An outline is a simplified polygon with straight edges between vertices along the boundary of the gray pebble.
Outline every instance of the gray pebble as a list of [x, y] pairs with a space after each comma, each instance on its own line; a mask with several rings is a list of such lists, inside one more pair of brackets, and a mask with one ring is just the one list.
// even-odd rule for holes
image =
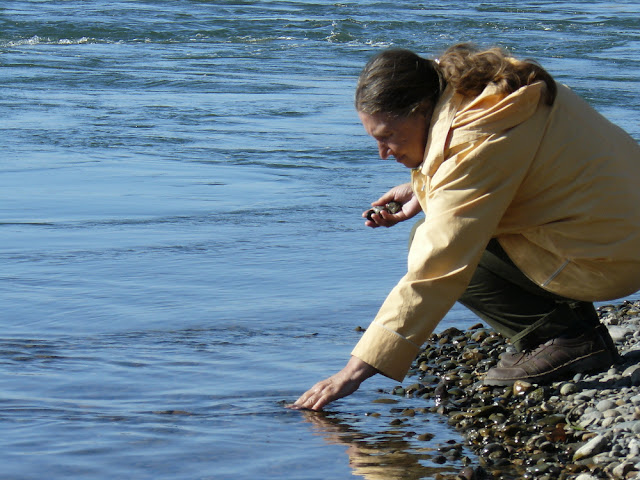
[[614, 430], [616, 430], [619, 432], [630, 432], [633, 434], [640, 434], [640, 421], [636, 420], [628, 421], [617, 424]]
[[640, 441], [637, 440], [639, 439], [633, 439], [629, 442], [628, 446], [629, 450], [629, 456], [634, 457], [640, 455]]
[[634, 332], [630, 328], [619, 326], [609, 326], [608, 329], [610, 335], [614, 342], [620, 342], [624, 341], [626, 337], [632, 335]]
[[567, 396], [575, 393], [579, 390], [577, 385], [574, 383], [569, 382], [562, 385], [560, 389], [560, 394], [564, 396]]
[[611, 418], [615, 418], [619, 416], [620, 416], [620, 414], [618, 410], [614, 408], [610, 409], [603, 412], [603, 417], [606, 419]]
[[612, 472], [615, 477], [620, 478], [625, 478], [628, 472], [629, 473], [633, 468], [634, 470], [634, 465], [630, 462], [623, 462], [614, 468]]
[[575, 453], [573, 458], [575, 462], [576, 461], [593, 456], [603, 451], [608, 447], [609, 441], [604, 435], [597, 435], [579, 448]]
[[598, 411], [591, 411], [593, 412], [586, 413], [580, 417], [579, 423], [582, 428], [586, 428], [591, 425], [599, 423], [603, 418], [603, 414]]
[[604, 412], [608, 410], [614, 409], [617, 406], [615, 401], [610, 399], [606, 399], [599, 401], [596, 405], [596, 409], [600, 412]]
[[[450, 415], [450, 421], [468, 434], [471, 444], [480, 451], [493, 436], [486, 437], [481, 426], [495, 417], [501, 417], [500, 422], [486, 424], [486, 429], [502, 432], [507, 440], [523, 428], [503, 421], [511, 415], [510, 409], [513, 404], [529, 409], [540, 417], [536, 422], [537, 426], [554, 425], [548, 419], [561, 418], [571, 424], [567, 428], [552, 432], [558, 438], [551, 442], [543, 435], [537, 435], [530, 431], [523, 431], [527, 447], [535, 450], [529, 457], [530, 462], [519, 468], [517, 472], [541, 480], [556, 480], [561, 477], [582, 480], [598, 480], [605, 477], [623, 480], [640, 479], [640, 316], [631, 317], [630, 309], [640, 310], [640, 300], [633, 302], [624, 301], [623, 305], [597, 308], [601, 319], [609, 313], [611, 323], [608, 327], [622, 357], [622, 362], [604, 372], [575, 374], [572, 380], [567, 379], [542, 388], [534, 387], [532, 391], [542, 393], [533, 401], [528, 397], [532, 392], [518, 398], [509, 391], [487, 389], [470, 374], [477, 364], [484, 370], [494, 365], [499, 354], [511, 347], [497, 346], [485, 329], [474, 328], [484, 334], [475, 338], [466, 335], [467, 340], [481, 343], [481, 347], [468, 357], [459, 356], [459, 361], [449, 364], [437, 362], [437, 367], [417, 371], [425, 385], [433, 383], [426, 374], [441, 375], [436, 369], [449, 370], [460, 364], [474, 382], [460, 391], [470, 393], [466, 399], [457, 394], [452, 395], [468, 406], [458, 411], [458, 404], [440, 406], [442, 411]], [[591, 472], [569, 477], [561, 476], [569, 474], [557, 460], [555, 441], [564, 442], [565, 435], [569, 453], [574, 451], [574, 462], [589, 468]], [[503, 450], [496, 450], [487, 464], [498, 471], [503, 468], [515, 468]], [[442, 335], [422, 356], [420, 365], [433, 362], [439, 349], [445, 347]], [[442, 454], [454, 459], [461, 458], [459, 452], [442, 449]], [[514, 455], [521, 455], [520, 446], [513, 443]], [[447, 333], [449, 343], [461, 333]], [[489, 353], [490, 358], [478, 356], [478, 352]], [[582, 427], [588, 432], [584, 432], [569, 427]]]
[[640, 370], [640, 366], [639, 364], [635, 364], [628, 367], [623, 371], [623, 375], [626, 376], [632, 376], [635, 371]]

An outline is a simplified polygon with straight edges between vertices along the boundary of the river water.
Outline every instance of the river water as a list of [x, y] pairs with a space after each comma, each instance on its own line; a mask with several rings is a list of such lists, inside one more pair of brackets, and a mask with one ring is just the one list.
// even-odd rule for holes
[[[466, 41], [506, 47], [519, 56], [533, 58], [591, 102], [600, 111], [640, 140], [640, 4], [636, 1], [601, 2], [501, 1], [382, 2], [374, 1], [327, 3], [318, 1], [4, 0], [0, 6], [0, 264], [0, 466], [1, 479], [249, 479], [432, 478], [435, 473], [454, 474], [462, 465], [432, 463], [432, 449], [459, 436], [437, 416], [417, 416], [400, 429], [390, 429], [389, 400], [394, 381], [372, 378], [352, 397], [335, 403], [327, 416], [307, 415], [282, 408], [316, 381], [342, 367], [358, 337], [356, 326], [366, 326], [404, 269], [409, 225], [373, 230], [364, 228], [360, 213], [383, 192], [408, 178], [403, 166], [378, 160], [376, 147], [365, 134], [352, 107], [354, 80], [369, 56], [385, 47], [398, 46], [435, 56], [453, 42]], [[472, 325], [477, 319], [456, 306], [439, 327]], [[393, 408], [416, 407], [416, 401], [397, 398]], [[408, 434], [408, 430], [435, 436], [425, 443]]]

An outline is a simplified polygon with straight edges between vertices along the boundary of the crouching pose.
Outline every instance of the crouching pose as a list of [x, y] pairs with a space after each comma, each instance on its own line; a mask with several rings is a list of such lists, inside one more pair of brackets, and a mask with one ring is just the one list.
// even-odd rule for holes
[[411, 170], [411, 182], [392, 189], [373, 204], [384, 205], [393, 201], [403, 206], [395, 214], [384, 210], [369, 215], [364, 225], [389, 227], [424, 212], [424, 219], [413, 228], [407, 273], [392, 290], [341, 371], [316, 385], [300, 397], [293, 406], [316, 410], [355, 391], [365, 379], [379, 372], [400, 382], [431, 332], [457, 300], [510, 340], [519, 352], [503, 356], [497, 366], [489, 370], [483, 381], [490, 385], [509, 385], [518, 380], [543, 383], [573, 376], [574, 372], [606, 370], [619, 355], [605, 327], [600, 323], [592, 302], [624, 297], [640, 289], [640, 146], [628, 134], [605, 119], [567, 87], [557, 84], [545, 70], [533, 62], [517, 60], [498, 49], [481, 51], [464, 44], [448, 49], [439, 60], [428, 60], [406, 50], [386, 50], [370, 60], [360, 75], [356, 93], [356, 107], [366, 132], [376, 140], [382, 160], [391, 157]]

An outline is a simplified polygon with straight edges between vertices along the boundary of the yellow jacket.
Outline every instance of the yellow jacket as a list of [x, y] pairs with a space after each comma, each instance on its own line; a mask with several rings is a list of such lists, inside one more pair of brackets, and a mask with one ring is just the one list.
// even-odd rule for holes
[[513, 262], [533, 281], [552, 292], [577, 300], [594, 301], [623, 297], [640, 289], [640, 146], [627, 133], [604, 118], [566, 87], [560, 86], [555, 102], [551, 107], [542, 100], [545, 84], [538, 82], [508, 95], [499, 92], [491, 84], [476, 98], [464, 97], [447, 88], [436, 107], [432, 118], [423, 164], [412, 171], [412, 186], [425, 213], [425, 222], [417, 229], [408, 258], [408, 272], [390, 293], [372, 323], [351, 353], [395, 380], [401, 380], [429, 335], [465, 290], [489, 240], [496, 237]]

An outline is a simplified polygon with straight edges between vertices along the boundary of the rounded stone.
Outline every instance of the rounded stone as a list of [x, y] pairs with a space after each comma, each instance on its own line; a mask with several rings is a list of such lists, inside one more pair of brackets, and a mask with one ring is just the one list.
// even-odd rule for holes
[[569, 396], [567, 395], [575, 394], [579, 390], [577, 385], [575, 383], [569, 382], [563, 384], [560, 389], [560, 394], [564, 396]]
[[517, 380], [513, 385], [513, 393], [516, 395], [521, 395], [525, 394], [532, 389], [532, 384], [528, 382], [520, 380]]
[[614, 409], [617, 406], [615, 401], [610, 399], [606, 399], [599, 401], [596, 405], [596, 409], [600, 412], [604, 412], [608, 410]]

